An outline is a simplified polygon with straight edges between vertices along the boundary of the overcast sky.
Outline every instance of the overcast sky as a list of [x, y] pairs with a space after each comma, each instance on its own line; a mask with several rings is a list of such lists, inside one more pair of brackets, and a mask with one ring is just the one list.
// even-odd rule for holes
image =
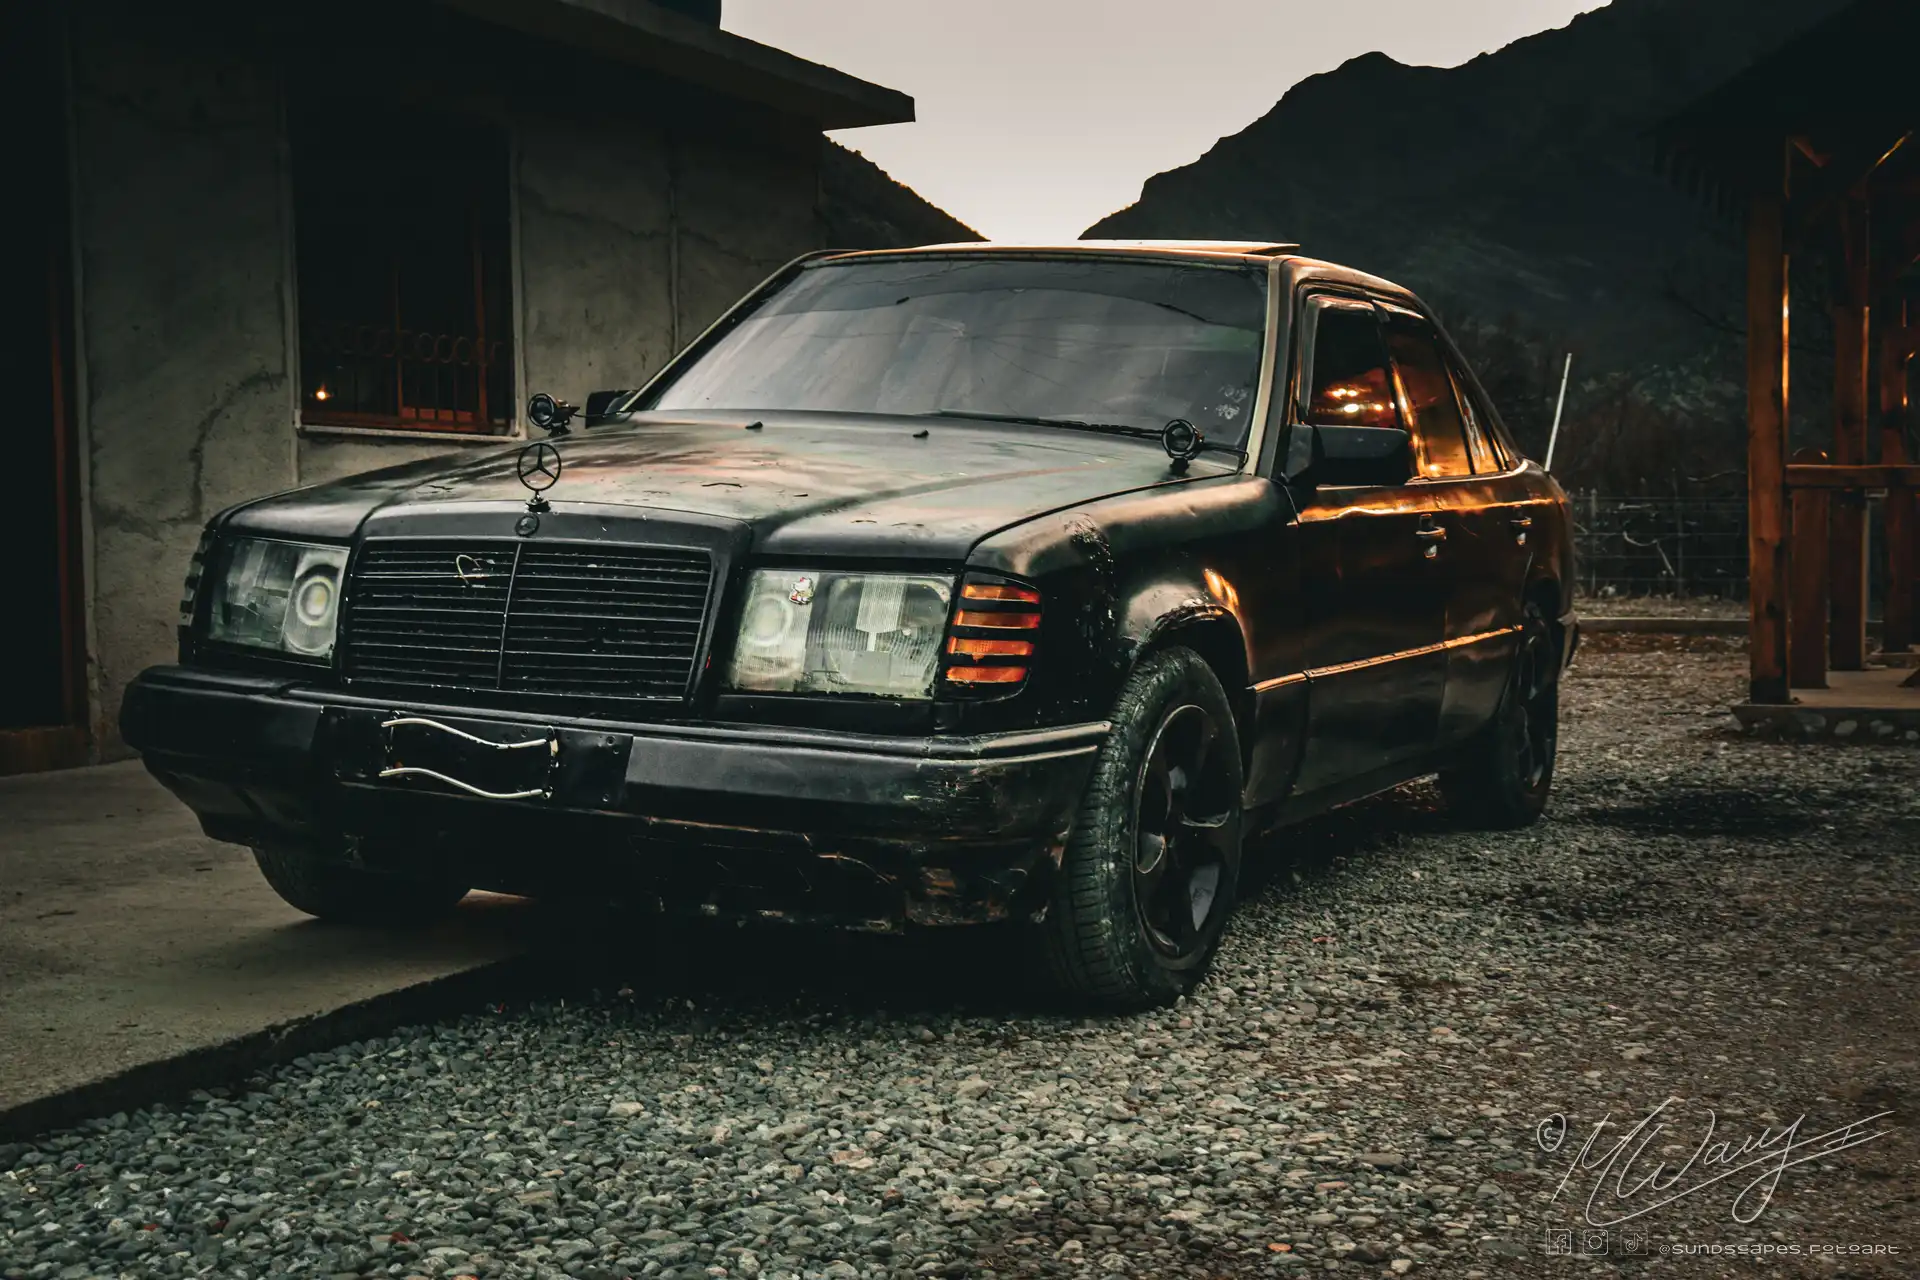
[[1600, 0], [724, 0], [725, 28], [912, 95], [917, 101], [917, 123], [837, 132], [834, 136], [985, 235], [1004, 240], [1069, 238], [1137, 198], [1145, 177], [1197, 159], [1218, 137], [1238, 131], [1263, 114], [1297, 81], [1374, 49], [1410, 64], [1453, 66], [1531, 33], [1562, 25]]

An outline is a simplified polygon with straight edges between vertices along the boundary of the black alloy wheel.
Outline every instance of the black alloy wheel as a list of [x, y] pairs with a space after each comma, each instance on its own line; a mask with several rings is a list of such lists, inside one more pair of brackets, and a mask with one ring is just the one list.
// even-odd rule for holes
[[1550, 794], [1557, 754], [1560, 656], [1555, 633], [1538, 603], [1526, 604], [1520, 638], [1502, 703], [1492, 723], [1460, 751], [1461, 764], [1440, 772], [1439, 785], [1452, 813], [1466, 824], [1491, 829], [1514, 829], [1532, 824], [1544, 810]]
[[1514, 754], [1514, 775], [1529, 792], [1541, 787], [1550, 777], [1556, 759], [1558, 719], [1558, 655], [1553, 652], [1548, 629], [1544, 625], [1524, 627], [1519, 652], [1516, 657], [1511, 695], [1517, 704], [1509, 747]]
[[1152, 738], [1136, 789], [1133, 899], [1150, 944], [1176, 963], [1190, 958], [1206, 937], [1234, 856], [1227, 847], [1239, 839], [1237, 798], [1223, 786], [1228, 774], [1217, 757], [1223, 748], [1238, 751], [1231, 736], [1223, 736], [1205, 709], [1189, 701], [1169, 709]]
[[1135, 1009], [1170, 1003], [1197, 984], [1215, 952], [1233, 907], [1241, 858], [1241, 757], [1236, 727], [1223, 687], [1207, 663], [1193, 650], [1175, 646], [1144, 658], [1124, 685], [1110, 715], [1111, 729], [1096, 758], [1039, 936], [1045, 960], [1059, 987], [1081, 999], [1113, 1008]]

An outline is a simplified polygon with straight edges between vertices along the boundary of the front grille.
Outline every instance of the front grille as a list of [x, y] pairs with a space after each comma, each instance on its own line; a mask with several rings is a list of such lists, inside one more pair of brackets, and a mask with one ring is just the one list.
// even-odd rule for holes
[[612, 548], [579, 544], [528, 544], [495, 540], [369, 541], [356, 560], [346, 597], [343, 627], [344, 671], [349, 680], [383, 684], [626, 699], [682, 699], [688, 694], [713, 577], [711, 560], [705, 551], [658, 548]]

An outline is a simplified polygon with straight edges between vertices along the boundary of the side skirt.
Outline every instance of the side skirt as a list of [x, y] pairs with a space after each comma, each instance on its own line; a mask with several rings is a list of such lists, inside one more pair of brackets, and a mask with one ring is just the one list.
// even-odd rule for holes
[[1264, 810], [1255, 829], [1263, 835], [1390, 790], [1405, 783], [1436, 774], [1440, 771], [1443, 755], [1437, 754], [1399, 762], [1356, 778], [1309, 793], [1292, 796]]

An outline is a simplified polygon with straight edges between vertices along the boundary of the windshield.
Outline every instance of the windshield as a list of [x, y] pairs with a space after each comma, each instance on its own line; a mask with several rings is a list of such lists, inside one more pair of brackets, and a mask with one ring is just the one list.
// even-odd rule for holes
[[643, 407], [658, 410], [805, 410], [908, 415], [939, 413], [1063, 419], [1157, 431], [1173, 418], [1189, 419], [1212, 441], [1237, 444], [1244, 440], [1260, 369], [1266, 301], [1265, 269], [1092, 258], [996, 258], [956, 255], [921, 259], [878, 259], [814, 265], [764, 302]]

